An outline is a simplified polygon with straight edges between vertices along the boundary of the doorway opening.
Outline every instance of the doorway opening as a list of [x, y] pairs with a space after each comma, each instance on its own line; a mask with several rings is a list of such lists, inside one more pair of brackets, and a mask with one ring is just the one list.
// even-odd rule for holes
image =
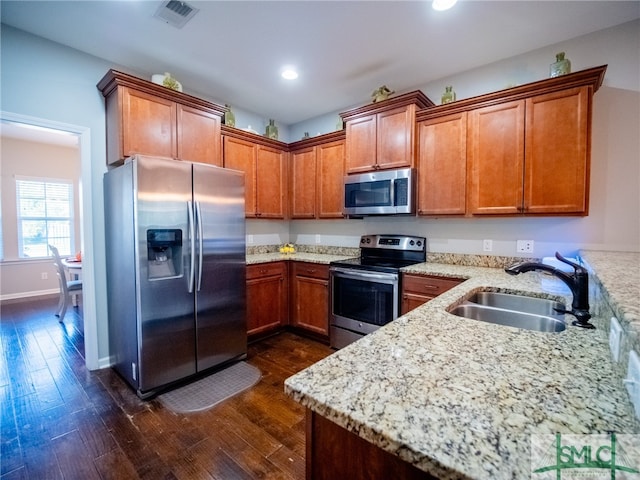
[[40, 140], [47, 138], [51, 141], [66, 142], [76, 142], [79, 152], [80, 162], [78, 215], [80, 226], [80, 244], [78, 250], [82, 251], [83, 261], [83, 303], [85, 347], [85, 360], [87, 368], [91, 370], [101, 368], [99, 357], [97, 331], [97, 317], [95, 279], [95, 255], [93, 237], [94, 227], [91, 213], [93, 209], [93, 205], [91, 191], [92, 177], [90, 129], [86, 127], [63, 123], [51, 120], [0, 111], [0, 121], [3, 132], [19, 128], [24, 136], [39, 136]]

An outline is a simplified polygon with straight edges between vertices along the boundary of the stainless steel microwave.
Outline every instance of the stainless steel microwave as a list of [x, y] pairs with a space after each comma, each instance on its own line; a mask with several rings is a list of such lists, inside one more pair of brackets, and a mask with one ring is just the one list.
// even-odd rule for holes
[[345, 193], [343, 213], [352, 216], [375, 215], [415, 214], [415, 171], [409, 167], [404, 169], [388, 170], [345, 176], [344, 181]]

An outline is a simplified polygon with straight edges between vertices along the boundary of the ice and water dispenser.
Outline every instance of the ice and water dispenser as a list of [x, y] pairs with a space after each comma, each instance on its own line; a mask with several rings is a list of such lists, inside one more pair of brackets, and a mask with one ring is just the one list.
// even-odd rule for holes
[[181, 229], [149, 229], [147, 232], [147, 243], [148, 275], [150, 280], [169, 278], [173, 278], [182, 275], [182, 233]]

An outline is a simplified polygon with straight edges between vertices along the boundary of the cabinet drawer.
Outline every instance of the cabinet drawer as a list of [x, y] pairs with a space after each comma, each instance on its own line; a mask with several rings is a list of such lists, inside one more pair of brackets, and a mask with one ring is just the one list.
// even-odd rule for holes
[[246, 275], [247, 280], [271, 276], [279, 275], [283, 275], [286, 271], [286, 266], [284, 262], [273, 262], [271, 263], [256, 264], [247, 266]]
[[325, 279], [325, 280], [329, 278], [329, 269], [328, 265], [312, 263], [308, 262], [296, 262], [298, 261], [292, 263], [292, 269], [293, 275], [309, 277], [321, 279]]
[[465, 280], [430, 276], [412, 275], [405, 274], [403, 277], [403, 292], [407, 292], [430, 296], [434, 297], [441, 294], [463, 282]]

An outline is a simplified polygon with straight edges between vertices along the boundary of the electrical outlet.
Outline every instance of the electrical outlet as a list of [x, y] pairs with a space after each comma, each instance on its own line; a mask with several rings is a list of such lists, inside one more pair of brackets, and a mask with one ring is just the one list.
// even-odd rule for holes
[[624, 381], [625, 385], [630, 397], [631, 403], [633, 404], [635, 413], [637, 418], [640, 418], [640, 359], [634, 350], [630, 350], [629, 359], [626, 379]]
[[315, 237], [315, 242], [316, 244], [320, 244], [321, 242], [321, 236], [320, 234], [316, 234]]
[[492, 239], [484, 239], [483, 242], [483, 251], [487, 252], [491, 252], [493, 249]]
[[254, 242], [254, 236], [250, 234], [248, 235], [247, 236], [247, 241], [249, 244], [253, 244]]
[[46, 272], [42, 272], [41, 275], [41, 279], [43, 280], [47, 280], [48, 278], [48, 273]]
[[534, 241], [532, 240], [517, 240], [517, 242], [516, 249], [518, 253], [534, 253]]
[[612, 317], [610, 323], [609, 344], [612, 355], [614, 362], [618, 362], [620, 354], [620, 345], [621, 341], [622, 329], [620, 324], [616, 317]]

